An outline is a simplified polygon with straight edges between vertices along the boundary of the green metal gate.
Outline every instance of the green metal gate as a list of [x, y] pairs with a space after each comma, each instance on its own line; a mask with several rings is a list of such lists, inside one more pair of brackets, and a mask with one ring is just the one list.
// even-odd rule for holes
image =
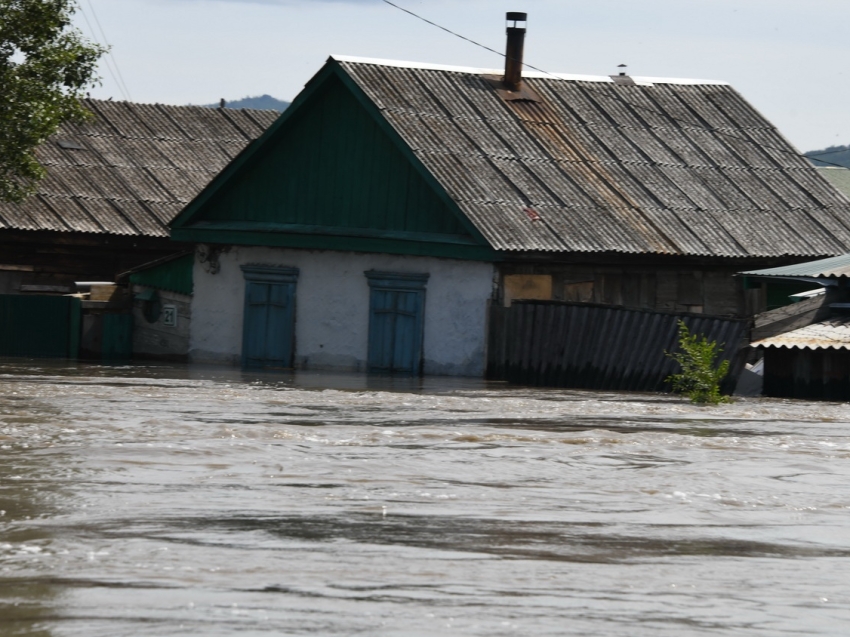
[[79, 298], [59, 296], [0, 295], [0, 356], [74, 358], [78, 357], [79, 345], [81, 305]]
[[129, 314], [104, 314], [103, 318], [102, 331], [102, 360], [111, 362], [126, 361], [132, 358], [133, 328], [133, 316]]

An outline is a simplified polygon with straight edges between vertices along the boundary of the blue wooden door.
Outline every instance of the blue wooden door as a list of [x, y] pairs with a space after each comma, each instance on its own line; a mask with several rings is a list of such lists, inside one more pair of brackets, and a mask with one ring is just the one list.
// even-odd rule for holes
[[246, 277], [245, 300], [243, 323], [243, 365], [247, 367], [292, 367], [294, 348], [295, 302], [295, 282], [277, 280], [268, 274], [269, 267], [262, 272], [266, 276], [252, 276], [248, 268], [243, 268]]
[[371, 286], [368, 360], [369, 370], [373, 372], [406, 373], [419, 373], [421, 369], [424, 317], [424, 302], [425, 296], [424, 285], [427, 275], [418, 275], [411, 281], [410, 276], [397, 275], [393, 278], [387, 273], [373, 273], [369, 272]]

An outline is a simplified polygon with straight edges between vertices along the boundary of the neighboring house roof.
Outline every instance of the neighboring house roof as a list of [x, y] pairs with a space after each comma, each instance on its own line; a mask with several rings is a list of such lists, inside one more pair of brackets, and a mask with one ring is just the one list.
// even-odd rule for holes
[[123, 235], [168, 236], [168, 224], [180, 210], [200, 192], [210, 180], [278, 117], [277, 112], [221, 109], [192, 106], [172, 106], [86, 99], [83, 103], [95, 117], [82, 125], [65, 124], [37, 150], [37, 156], [47, 169], [47, 177], [38, 185], [37, 193], [21, 204], [0, 203], [0, 229], [37, 230]]
[[[537, 99], [505, 100], [498, 91], [501, 71], [333, 56], [263, 139], [248, 152], [259, 156], [277, 144], [284, 144], [288, 123], [317, 104], [320, 86], [337, 77], [442, 197], [478, 241], [495, 252], [641, 253], [721, 257], [814, 257], [850, 252], [850, 201], [839, 192], [730, 86], [719, 82], [633, 78], [627, 86], [610, 78], [527, 73], [523, 83]], [[203, 207], [252, 164], [248, 157], [233, 164], [174, 223], [184, 241], [201, 236], [182, 231], [209, 221]], [[227, 214], [244, 223], [244, 212], [215, 212], [219, 230]], [[232, 233], [217, 238], [238, 241]], [[325, 143], [317, 132], [313, 144]]]
[[839, 256], [785, 266], [743, 272], [739, 274], [746, 276], [776, 278], [797, 278], [809, 280], [814, 279], [840, 279], [850, 276], [850, 254], [844, 254]]
[[850, 316], [834, 317], [834, 318], [752, 343], [751, 347], [764, 347], [810, 349], [850, 349]]
[[838, 190], [847, 197], [850, 198], [850, 169], [836, 166], [828, 166], [824, 167], [818, 167], [818, 171]]

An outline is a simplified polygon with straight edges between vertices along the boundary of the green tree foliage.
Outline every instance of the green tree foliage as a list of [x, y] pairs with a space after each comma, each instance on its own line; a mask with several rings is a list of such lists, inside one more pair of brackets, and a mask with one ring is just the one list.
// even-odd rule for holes
[[[245, 97], [238, 100], [230, 101], [226, 101], [226, 108], [237, 109], [245, 108], [259, 110], [274, 110], [280, 112], [284, 111], [291, 104], [289, 102], [277, 99], [267, 94], [261, 96]], [[207, 104], [206, 107], [216, 108], [221, 105], [217, 103], [215, 104]]]
[[679, 348], [675, 353], [664, 352], [667, 356], [678, 362], [681, 367], [681, 372], [670, 376], [665, 380], [672, 385], [673, 391], [686, 395], [695, 403], [717, 404], [723, 402], [728, 402], [728, 398], [720, 394], [720, 384], [729, 371], [729, 360], [724, 360], [718, 366], [717, 359], [723, 351], [715, 341], [710, 341], [703, 335], [691, 334], [684, 322], [679, 320]]
[[33, 192], [37, 183], [45, 174], [45, 169], [36, 159], [35, 148], [67, 121], [83, 122], [89, 114], [79, 102], [85, 89], [96, 81], [96, 64], [105, 49], [84, 39], [81, 33], [70, 25], [76, 6], [75, 0], [0, 0], [0, 200], [20, 201]]

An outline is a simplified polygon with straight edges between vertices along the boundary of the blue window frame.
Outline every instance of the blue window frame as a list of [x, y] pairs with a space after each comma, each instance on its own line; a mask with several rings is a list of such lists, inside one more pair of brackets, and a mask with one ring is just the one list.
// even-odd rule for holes
[[385, 272], [371, 270], [365, 272], [370, 288], [370, 305], [368, 362], [369, 372], [398, 373], [421, 373], [424, 325], [425, 289], [429, 274]]
[[246, 265], [241, 267], [245, 280], [245, 295], [244, 304], [242, 362], [244, 367], [267, 367], [290, 368], [293, 363], [295, 327], [295, 291], [298, 273], [298, 268], [254, 265]]

